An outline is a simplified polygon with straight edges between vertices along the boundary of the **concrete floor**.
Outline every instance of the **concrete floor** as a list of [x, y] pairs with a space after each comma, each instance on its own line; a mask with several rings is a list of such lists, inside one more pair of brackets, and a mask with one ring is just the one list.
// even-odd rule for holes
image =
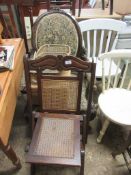
[[[98, 120], [97, 118], [91, 122], [92, 130], [90, 134], [89, 133], [88, 143], [86, 146], [85, 168], [85, 175], [128, 175], [130, 174], [123, 157], [122, 155], [117, 156], [114, 160], [111, 155], [111, 152], [116, 150], [119, 149], [120, 145], [123, 141], [122, 140], [120, 128], [114, 125], [111, 125], [103, 141], [103, 143], [99, 144], [96, 143], [96, 139], [98, 131], [97, 130]], [[10, 161], [4, 154], [1, 150], [0, 153], [0, 175], [30, 175], [30, 165], [26, 163], [25, 162], [25, 154], [26, 156], [25, 149], [26, 145], [30, 140], [28, 136], [28, 125], [24, 117], [23, 116], [24, 107], [26, 102], [25, 97], [19, 95], [15, 114], [11, 135], [10, 138], [10, 143], [17, 154], [20, 158], [21, 159], [22, 167], [19, 171], [16, 170]], [[72, 169], [64, 168], [50, 168], [50, 169], [46, 167], [38, 167], [36, 175], [68, 175], [79, 174], [79, 172], [77, 168], [70, 168]]]

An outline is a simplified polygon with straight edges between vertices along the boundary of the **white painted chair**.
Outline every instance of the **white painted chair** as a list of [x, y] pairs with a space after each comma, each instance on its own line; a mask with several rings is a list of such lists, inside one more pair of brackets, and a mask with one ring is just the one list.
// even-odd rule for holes
[[[97, 59], [99, 55], [99, 54], [113, 50], [116, 46], [116, 45], [120, 31], [123, 31], [126, 26], [126, 23], [122, 21], [113, 19], [98, 18], [96, 19], [91, 19], [78, 22], [83, 36], [83, 45], [85, 48], [87, 53], [86, 57], [90, 60], [95, 59], [93, 60], [97, 63], [96, 70], [96, 78], [100, 78], [102, 77], [101, 66], [102, 68], [101, 62]], [[107, 58], [106, 63], [107, 70], [109, 67], [109, 62]], [[116, 67], [114, 63], [112, 66], [113, 67], [113, 71], [112, 74], [114, 74], [114, 70], [116, 70]]]
[[[117, 50], [113, 50], [109, 52], [100, 55], [99, 58], [102, 63], [102, 92], [99, 96], [98, 101], [99, 109], [104, 119], [100, 133], [97, 139], [97, 142], [100, 143], [108, 127], [110, 122], [113, 122], [120, 125], [124, 125], [130, 129], [131, 129], [131, 75], [129, 71], [129, 64], [131, 61], [131, 49], [119, 49]], [[105, 61], [107, 57], [110, 62], [110, 66], [108, 72], [108, 77], [105, 73], [106, 66], [105, 65]], [[112, 64], [113, 60], [115, 62], [117, 67], [116, 71], [115, 76], [111, 75]], [[121, 75], [119, 72], [120, 68], [121, 70]]]

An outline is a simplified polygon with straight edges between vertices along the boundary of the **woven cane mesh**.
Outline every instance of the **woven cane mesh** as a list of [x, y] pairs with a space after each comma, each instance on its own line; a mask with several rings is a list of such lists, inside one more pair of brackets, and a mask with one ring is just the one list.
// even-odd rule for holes
[[34, 145], [34, 149], [33, 153], [34, 155], [47, 156], [65, 158], [73, 158], [74, 156], [74, 121], [70, 119], [66, 119], [50, 118], [44, 118], [42, 121], [39, 132], [36, 142], [36, 145]]
[[69, 46], [60, 44], [44, 44], [46, 45], [42, 45], [37, 51], [36, 53], [35, 51], [34, 58], [35, 59], [42, 57], [46, 55], [56, 55], [54, 56], [63, 55], [63, 56], [70, 55], [71, 53], [71, 51]]
[[42, 100], [43, 104], [42, 104], [44, 111], [45, 109], [56, 110], [62, 110], [75, 111], [77, 110], [77, 106], [78, 90], [78, 81], [76, 80], [55, 80], [46, 79], [42, 80]]

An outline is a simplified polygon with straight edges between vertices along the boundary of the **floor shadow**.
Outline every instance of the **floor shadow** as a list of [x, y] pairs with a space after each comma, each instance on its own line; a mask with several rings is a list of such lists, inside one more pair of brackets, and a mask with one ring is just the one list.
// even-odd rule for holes
[[4, 170], [0, 171], [0, 175], [15, 175], [13, 174], [19, 171], [20, 170], [16, 167], [14, 167]]

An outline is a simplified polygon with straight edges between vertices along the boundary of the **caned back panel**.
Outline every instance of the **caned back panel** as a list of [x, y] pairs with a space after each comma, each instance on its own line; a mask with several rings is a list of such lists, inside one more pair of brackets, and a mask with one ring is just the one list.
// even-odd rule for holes
[[42, 106], [43, 110], [60, 110], [73, 111], [77, 111], [77, 107], [78, 93], [78, 88], [79, 84], [78, 80], [70, 80], [72, 79], [66, 80], [60, 80], [46, 79], [42, 79], [41, 82], [42, 100]]

